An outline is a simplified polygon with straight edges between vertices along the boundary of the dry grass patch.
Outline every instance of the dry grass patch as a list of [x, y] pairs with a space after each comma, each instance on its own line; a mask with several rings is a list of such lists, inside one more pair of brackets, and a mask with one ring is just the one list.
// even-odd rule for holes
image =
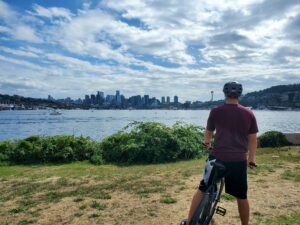
[[[18, 166], [14, 167], [1, 167], [0, 172], [0, 221], [4, 224], [28, 224], [32, 223], [39, 224], [111, 224], [115, 225], [120, 224], [178, 224], [181, 219], [186, 218], [192, 197], [198, 185], [205, 159], [174, 163], [142, 166], [116, 166], [110, 165], [96, 166], [85, 163], [78, 163], [55, 166], [40, 166], [41, 175], [37, 176], [36, 168]], [[249, 198], [251, 202], [251, 224], [292, 224], [299, 219], [300, 203], [300, 192], [297, 188], [299, 175], [300, 148], [285, 148], [281, 149], [259, 149], [257, 161], [259, 166], [256, 170], [249, 170]], [[225, 217], [215, 216], [215, 224], [239, 224], [236, 202], [230, 195], [223, 195], [220, 205], [228, 210]]]

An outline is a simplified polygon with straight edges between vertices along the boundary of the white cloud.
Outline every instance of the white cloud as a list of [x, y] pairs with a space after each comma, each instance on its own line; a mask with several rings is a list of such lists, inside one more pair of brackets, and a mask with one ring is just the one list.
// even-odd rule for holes
[[39, 37], [37, 35], [34, 29], [28, 26], [24, 25], [17, 25], [14, 29], [13, 31], [12, 29], [12, 34], [15, 39], [27, 41], [34, 43], [41, 43], [42, 41], [43, 40]]
[[[9, 57], [7, 57], [0, 55], [0, 60], [3, 61], [24, 67], [34, 70], [39, 70], [44, 72], [45, 68], [42, 67], [33, 63], [29, 62], [25, 60], [17, 59]], [[2, 73], [4, 72], [3, 70]]]
[[12, 10], [10, 9], [9, 5], [4, 2], [1, 0], [0, 1], [0, 18], [4, 19], [5, 20], [9, 20], [15, 17], [16, 15], [16, 13]]
[[72, 13], [67, 9], [66, 8], [52, 7], [46, 8], [41, 6], [37, 4], [34, 4], [33, 8], [34, 10], [35, 11], [30, 13], [33, 15], [50, 18], [51, 19], [55, 17], [60, 17], [65, 18], [69, 20], [71, 20]]
[[[7, 34], [3, 38], [26, 41], [26, 45], [14, 48], [0, 47], [1, 51], [12, 54], [11, 58], [0, 56], [0, 60], [18, 67], [17, 76], [22, 77], [21, 67], [27, 72], [32, 70], [32, 74], [27, 77], [40, 83], [49, 82], [44, 86], [50, 93], [52, 89], [58, 95], [82, 96], [84, 92], [102, 89], [107, 92], [111, 92], [115, 89], [122, 89], [129, 95], [146, 93], [157, 96], [178, 94], [181, 100], [193, 99], [209, 100], [210, 90], [214, 90], [217, 97], [222, 98], [221, 85], [228, 80], [239, 80], [245, 84], [245, 90], [250, 90], [300, 79], [298, 33], [300, 4], [293, 0], [285, 1], [257, 0], [237, 1], [233, 0], [191, 1], [170, 1], [108, 0], [102, 1], [95, 8], [93, 4], [83, 4], [83, 8], [71, 12], [68, 8], [50, 7], [34, 4], [31, 11], [16, 12], [7, 4], [0, 0], [0, 20], [4, 21], [0, 28], [0, 32]], [[30, 57], [35, 59], [36, 63], [30, 62]], [[167, 65], [176, 63], [176, 68]], [[7, 84], [10, 78], [6, 77]]]
[[0, 26], [0, 34], [2, 32], [3, 33], [7, 33], [11, 32], [10, 28], [4, 26]]
[[11, 54], [22, 56], [34, 58], [37, 58], [38, 56], [38, 55], [34, 53], [21, 50], [18, 50], [4, 47], [0, 47], [0, 50]]

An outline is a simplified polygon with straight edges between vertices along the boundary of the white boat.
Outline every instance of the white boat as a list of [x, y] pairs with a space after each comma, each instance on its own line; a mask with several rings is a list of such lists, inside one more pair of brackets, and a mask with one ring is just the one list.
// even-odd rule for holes
[[50, 115], [61, 115], [62, 113], [58, 111], [54, 111], [50, 112]]

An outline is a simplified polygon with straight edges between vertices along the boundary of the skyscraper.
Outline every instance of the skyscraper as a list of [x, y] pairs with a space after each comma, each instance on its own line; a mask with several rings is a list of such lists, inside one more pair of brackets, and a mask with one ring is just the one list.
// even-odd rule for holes
[[164, 104], [165, 104], [165, 99], [164, 95], [161, 99], [161, 103]]
[[116, 92], [116, 97], [115, 95], [116, 99], [116, 103], [117, 105], [121, 105], [122, 101], [121, 97], [120, 92], [118, 89]]
[[98, 91], [97, 94], [99, 96], [103, 99], [104, 99], [104, 92]]
[[98, 91], [96, 96], [96, 100], [97, 104], [101, 105], [102, 103], [103, 105], [104, 99], [104, 93], [99, 91]]
[[170, 104], [170, 98], [171, 97], [167, 96], [167, 104]]
[[178, 96], [174, 96], [174, 104], [177, 105], [178, 103]]
[[90, 96], [89, 95], [85, 95], [84, 103], [86, 104], [90, 104]]
[[149, 95], [144, 95], [145, 106], [148, 106], [149, 104]]
[[91, 94], [91, 98], [90, 96], [91, 102], [92, 104], [96, 104], [96, 96], [93, 94]]

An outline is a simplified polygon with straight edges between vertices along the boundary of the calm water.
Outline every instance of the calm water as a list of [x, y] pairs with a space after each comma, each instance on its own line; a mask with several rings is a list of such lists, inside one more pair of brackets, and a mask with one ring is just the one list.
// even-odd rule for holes
[[[45, 110], [38, 110], [34, 111], [0, 111], [0, 140], [24, 138], [33, 135], [62, 135], [64, 134], [89, 136], [97, 140], [101, 139], [116, 132], [132, 121], [153, 121], [162, 122], [168, 125], [172, 125], [177, 121], [181, 121], [201, 126], [205, 126], [209, 111], [207, 110], [186, 110], [188, 111], [180, 110], [118, 110], [69, 110], [61, 111], [63, 115], [49, 115], [49, 111]], [[275, 130], [283, 132], [300, 132], [300, 112], [292, 111], [254, 111], [258, 122], [260, 133], [270, 130]]]

